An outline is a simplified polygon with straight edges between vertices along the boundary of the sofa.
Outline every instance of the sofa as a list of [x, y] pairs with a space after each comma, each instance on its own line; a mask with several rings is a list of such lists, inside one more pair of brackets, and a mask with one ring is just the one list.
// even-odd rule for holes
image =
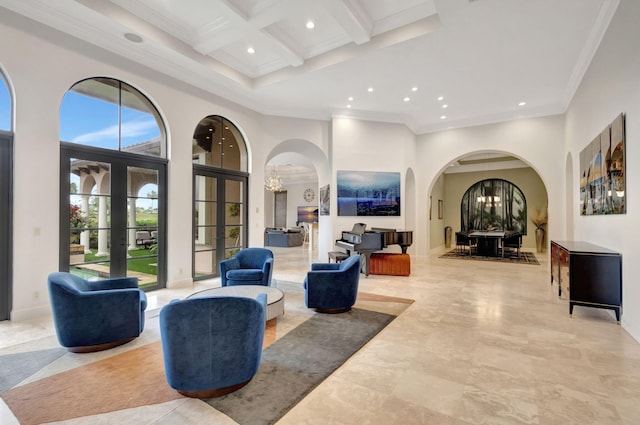
[[264, 246], [281, 247], [294, 247], [303, 245], [304, 241], [304, 229], [300, 226], [295, 228], [286, 229], [274, 228], [268, 228], [265, 230], [264, 241]]

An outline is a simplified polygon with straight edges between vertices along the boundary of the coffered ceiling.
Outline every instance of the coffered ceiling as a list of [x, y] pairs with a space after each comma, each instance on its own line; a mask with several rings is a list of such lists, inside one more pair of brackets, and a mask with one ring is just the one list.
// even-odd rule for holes
[[91, 54], [113, 59], [113, 53], [146, 69], [173, 78], [265, 114], [320, 119], [338, 115], [402, 123], [417, 133], [564, 112], [604, 33], [619, 0], [0, 0], [0, 22], [17, 26], [16, 13], [45, 25], [50, 29], [38, 32], [53, 40], [62, 32], [97, 47]]

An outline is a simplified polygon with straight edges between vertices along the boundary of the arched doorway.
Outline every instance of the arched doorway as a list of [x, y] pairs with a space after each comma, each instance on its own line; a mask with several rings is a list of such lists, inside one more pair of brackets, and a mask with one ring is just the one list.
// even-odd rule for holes
[[143, 289], [154, 289], [164, 287], [166, 283], [165, 237], [166, 221], [166, 142], [164, 125], [156, 109], [146, 96], [126, 83], [108, 78], [92, 78], [76, 83], [63, 98], [60, 113], [61, 120], [60, 243], [60, 268], [89, 279], [107, 277], [137, 276]]
[[[432, 183], [429, 195], [432, 199], [432, 211], [429, 229], [430, 233], [430, 249], [438, 248], [444, 244], [445, 240], [444, 236], [446, 227], [450, 226], [454, 232], [461, 230], [462, 216], [461, 202], [466, 191], [478, 182], [489, 179], [499, 179], [509, 181], [519, 188], [526, 198], [527, 205], [526, 216], [519, 219], [522, 224], [532, 223], [532, 216], [538, 211], [547, 209], [548, 205], [547, 189], [538, 172], [527, 162], [506, 152], [486, 151], [470, 153], [451, 161], [444, 167]], [[529, 249], [536, 249], [535, 232], [529, 230], [523, 238], [523, 247]], [[491, 206], [485, 203], [484, 207], [490, 212]], [[442, 201], [442, 208], [438, 208], [438, 201]], [[442, 214], [439, 218], [439, 209]], [[476, 194], [476, 198], [482, 195]]]

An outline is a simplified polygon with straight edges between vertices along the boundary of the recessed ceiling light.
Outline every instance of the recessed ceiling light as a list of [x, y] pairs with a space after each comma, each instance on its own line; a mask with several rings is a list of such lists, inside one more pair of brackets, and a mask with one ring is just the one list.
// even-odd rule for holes
[[448, 108], [448, 104], [444, 104], [443, 103], [442, 108]]
[[348, 96], [348, 101], [353, 101], [354, 99], [353, 95], [352, 97], [351, 95], [349, 98]]
[[407, 96], [408, 97], [404, 97], [403, 101], [406, 102], [410, 101], [410, 98]]
[[368, 87], [367, 91], [369, 92], [373, 92], [374, 90], [374, 88], [372, 87]]
[[349, 104], [348, 103], [347, 108], [351, 108], [352, 106], [353, 105]]
[[414, 92], [418, 90], [418, 87], [414, 86], [411, 90]]
[[441, 121], [442, 120], [446, 119], [446, 117], [447, 116], [443, 115], [441, 116], [440, 117]]
[[256, 53], [255, 52], [255, 49], [254, 48], [250, 46], [250, 47], [247, 48], [247, 53], [252, 54]]
[[132, 33], [125, 33], [124, 36], [126, 39], [134, 43], [141, 43], [143, 40], [144, 39], [140, 36], [136, 34]]
[[527, 103], [523, 101], [519, 103], [518, 106], [525, 106], [526, 104]]
[[306, 24], [306, 28], [310, 30], [315, 28], [315, 23], [313, 21], [309, 20]]
[[437, 99], [439, 101], [441, 101], [445, 98], [443, 96], [439, 96]]

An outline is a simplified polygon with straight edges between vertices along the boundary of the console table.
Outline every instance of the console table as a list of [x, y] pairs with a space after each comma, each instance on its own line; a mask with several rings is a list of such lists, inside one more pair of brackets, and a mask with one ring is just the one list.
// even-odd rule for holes
[[557, 283], [559, 297], [569, 299], [569, 311], [571, 316], [574, 305], [608, 309], [614, 310], [617, 320], [620, 321], [622, 298], [622, 257], [620, 253], [590, 243], [578, 241], [551, 241], [551, 284]]

